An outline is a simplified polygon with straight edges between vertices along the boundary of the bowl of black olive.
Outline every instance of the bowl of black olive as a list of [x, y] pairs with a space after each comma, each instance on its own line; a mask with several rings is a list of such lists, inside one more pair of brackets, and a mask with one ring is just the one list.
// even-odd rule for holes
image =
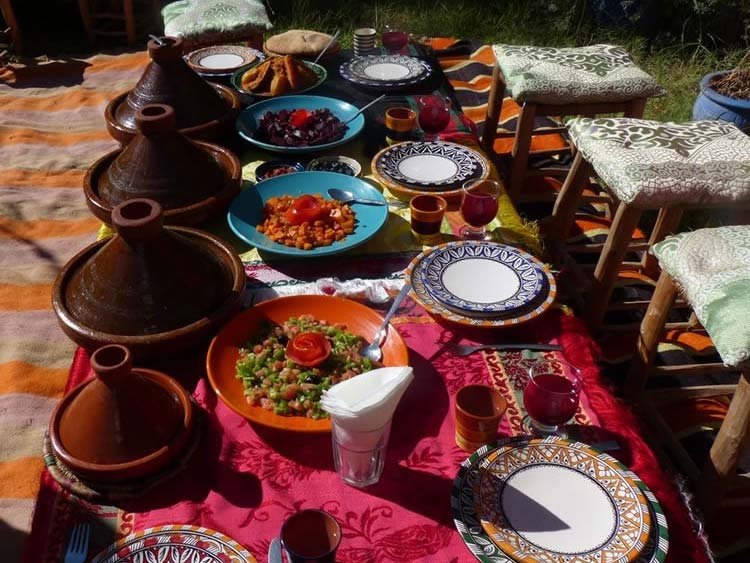
[[359, 177], [362, 171], [362, 167], [355, 159], [344, 156], [324, 156], [313, 159], [309, 162], [306, 168], [307, 171], [325, 171], [339, 173], [355, 177]]

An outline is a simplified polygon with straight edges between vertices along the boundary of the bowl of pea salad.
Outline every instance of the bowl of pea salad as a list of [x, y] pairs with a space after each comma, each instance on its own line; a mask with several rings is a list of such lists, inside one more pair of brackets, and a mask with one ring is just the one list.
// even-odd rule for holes
[[327, 413], [320, 408], [320, 398], [324, 391], [337, 383], [378, 367], [408, 365], [408, 350], [398, 332], [391, 326], [383, 348], [383, 361], [376, 364], [358, 354], [374, 335], [382, 319], [379, 313], [355, 301], [329, 296], [301, 295], [279, 298], [261, 303], [240, 313], [219, 332], [212, 342], [207, 355], [208, 380], [218, 396], [232, 409], [252, 422], [274, 428], [300, 432], [329, 432], [331, 425]]

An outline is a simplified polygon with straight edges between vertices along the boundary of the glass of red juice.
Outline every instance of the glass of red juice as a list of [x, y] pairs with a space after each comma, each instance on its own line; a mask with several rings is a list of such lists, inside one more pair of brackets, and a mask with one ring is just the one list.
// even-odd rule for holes
[[382, 44], [390, 54], [400, 54], [406, 45], [408, 44], [409, 36], [407, 32], [402, 30], [400, 26], [393, 24], [386, 24], [381, 34], [381, 40]]
[[428, 194], [424, 194], [413, 197], [410, 201], [410, 216], [411, 230], [413, 235], [418, 242], [423, 245], [434, 245], [442, 240], [441, 228], [442, 223], [447, 207], [447, 201], [441, 197]]
[[486, 240], [494, 237], [486, 230], [486, 226], [496, 217], [498, 210], [498, 199], [500, 195], [500, 183], [490, 180], [467, 180], [463, 186], [462, 200], [460, 208], [463, 219], [467, 222], [459, 229], [459, 234], [462, 238], [472, 240]]
[[563, 435], [560, 426], [565, 424], [574, 416], [579, 404], [579, 400], [581, 385], [581, 375], [580, 370], [571, 364], [563, 360], [554, 359], [537, 361], [529, 371], [529, 380], [524, 390], [524, 406], [531, 419], [533, 427], [543, 434], [550, 434]]
[[449, 98], [439, 95], [418, 96], [417, 101], [419, 109], [418, 118], [419, 127], [423, 130], [425, 140], [430, 142], [437, 140], [438, 134], [444, 130], [448, 125], [450, 121], [450, 113], [451, 103]]

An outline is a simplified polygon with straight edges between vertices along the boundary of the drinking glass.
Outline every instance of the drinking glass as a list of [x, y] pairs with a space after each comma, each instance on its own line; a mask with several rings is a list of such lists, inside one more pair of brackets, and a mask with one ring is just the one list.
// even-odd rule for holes
[[533, 427], [543, 434], [551, 434], [564, 435], [559, 427], [571, 419], [578, 408], [581, 385], [581, 375], [580, 370], [568, 362], [561, 360], [543, 360], [535, 363], [529, 371], [529, 380], [524, 391], [524, 406], [531, 419]]
[[340, 544], [342, 535], [340, 525], [332, 515], [322, 510], [312, 509], [307, 509], [296, 512], [283, 523], [280, 536], [281, 544], [286, 552], [288, 560], [292, 563], [335, 563], [335, 555]]
[[395, 23], [385, 24], [381, 36], [381, 41], [383, 46], [385, 47], [389, 54], [400, 54], [405, 46], [408, 44], [409, 37], [408, 33]]
[[451, 104], [450, 99], [444, 96], [436, 95], [420, 96], [417, 101], [419, 107], [418, 122], [425, 134], [424, 136], [426, 141], [434, 141], [438, 138], [438, 134], [446, 128], [450, 121], [450, 112]]
[[334, 417], [332, 421], [332, 441], [335, 467], [342, 481], [354, 487], [363, 488], [378, 482], [383, 471], [391, 424], [391, 419], [383, 427], [367, 431], [355, 430], [339, 424]]
[[496, 181], [476, 179], [466, 181], [463, 186], [462, 200], [460, 210], [463, 218], [467, 223], [460, 228], [459, 234], [462, 238], [472, 240], [484, 240], [492, 238], [485, 228], [496, 217], [498, 210], [498, 200], [500, 193], [500, 186]]

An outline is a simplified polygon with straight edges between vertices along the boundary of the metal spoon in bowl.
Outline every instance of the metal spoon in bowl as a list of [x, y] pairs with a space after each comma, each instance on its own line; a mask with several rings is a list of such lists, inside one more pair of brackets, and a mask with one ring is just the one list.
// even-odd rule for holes
[[336, 188], [328, 189], [328, 193], [333, 199], [343, 203], [356, 203], [376, 205], [381, 205], [379, 206], [388, 205], [398, 207], [406, 207], [405, 203], [398, 201], [384, 201], [380, 200], [356, 197], [352, 192]]
[[366, 357], [373, 361], [378, 362], [382, 359], [382, 352], [381, 345], [385, 340], [387, 334], [387, 330], [389, 322], [403, 300], [409, 292], [411, 288], [407, 282], [394, 300], [382, 323], [374, 337], [373, 342], [358, 352], [361, 356]]

